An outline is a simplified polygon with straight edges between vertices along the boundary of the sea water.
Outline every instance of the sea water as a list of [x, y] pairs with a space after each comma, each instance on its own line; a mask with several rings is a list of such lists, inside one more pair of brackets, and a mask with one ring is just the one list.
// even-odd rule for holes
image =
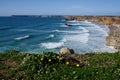
[[[102, 25], [85, 21], [79, 21], [81, 22], [75, 21], [65, 21], [65, 19], [63, 18], [46, 18], [28, 17], [0, 17], [0, 52], [3, 52], [15, 49], [23, 52], [28, 52], [32, 53], [46, 51], [52, 51], [59, 52], [60, 49], [64, 47], [66, 47], [74, 49], [76, 53], [84, 53], [100, 51], [105, 52], [110, 52], [115, 50], [105, 45], [106, 43], [105, 37], [108, 36], [108, 31], [109, 31], [107, 27]], [[73, 26], [66, 26], [63, 24], [69, 24]]]

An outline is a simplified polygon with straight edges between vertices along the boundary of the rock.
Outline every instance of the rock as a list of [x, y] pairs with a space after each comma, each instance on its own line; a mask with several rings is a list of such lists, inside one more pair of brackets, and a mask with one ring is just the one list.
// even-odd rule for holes
[[63, 24], [66, 26], [73, 26], [70, 24]]
[[88, 62], [86, 61], [84, 61], [84, 56], [83, 56], [79, 54], [75, 54], [73, 49], [66, 48], [62, 48], [60, 51], [60, 55], [63, 59], [63, 62], [69, 61], [71, 64], [71, 65], [80, 64], [81, 66], [88, 65]]
[[112, 46], [119, 51], [120, 51], [120, 27], [118, 27], [118, 28], [114, 30], [111, 32], [110, 33], [108, 37], [107, 35], [106, 42], [107, 40], [106, 44], [109, 46]]
[[62, 48], [60, 51], [60, 55], [65, 55], [74, 54], [74, 50], [72, 49], [66, 48]]

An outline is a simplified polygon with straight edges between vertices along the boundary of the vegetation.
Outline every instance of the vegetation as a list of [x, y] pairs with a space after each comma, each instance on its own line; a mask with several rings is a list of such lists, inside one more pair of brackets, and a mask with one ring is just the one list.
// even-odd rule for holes
[[52, 52], [48, 52], [39, 54], [39, 53], [34, 54], [22, 53], [18, 51], [13, 51], [15, 50], [4, 53], [0, 53], [0, 80], [4, 79], [7, 80], [16, 80], [14, 79], [21, 80], [59, 80], [116, 80], [120, 79], [120, 52], [112, 53], [103, 53], [105, 54], [98, 53], [81, 54], [82, 58], [83, 57], [84, 61], [87, 61], [88, 65], [86, 65], [82, 66], [82, 64], [76, 63], [74, 65], [73, 61], [65, 61], [64, 58], [61, 57], [57, 54]]

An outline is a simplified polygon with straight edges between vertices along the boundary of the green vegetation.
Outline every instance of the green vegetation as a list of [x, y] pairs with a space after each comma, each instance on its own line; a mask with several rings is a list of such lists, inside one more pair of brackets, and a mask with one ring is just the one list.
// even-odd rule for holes
[[88, 65], [81, 66], [83, 65], [81, 64], [72, 62], [72, 60], [70, 61], [66, 61], [56, 53], [50, 52], [39, 54], [38, 53], [34, 54], [22, 53], [18, 51], [10, 51], [10, 52], [3, 53], [5, 54], [0, 53], [0, 80], [4, 79], [7, 80], [16, 80], [14, 79], [21, 80], [59, 80], [116, 80], [120, 79], [120, 52], [112, 53], [108, 53], [100, 54], [97, 53], [81, 54], [82, 58], [83, 56], [84, 61], [86, 61]]

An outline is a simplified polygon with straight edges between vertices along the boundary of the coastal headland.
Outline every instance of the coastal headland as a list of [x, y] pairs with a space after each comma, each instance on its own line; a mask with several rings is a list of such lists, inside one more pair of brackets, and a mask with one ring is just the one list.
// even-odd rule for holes
[[65, 19], [69, 21], [69, 20], [82, 21], [86, 21], [93, 22], [105, 25], [107, 25], [108, 29], [109, 27], [110, 33], [109, 31], [109, 36], [106, 37], [106, 45], [109, 46], [113, 46], [116, 50], [120, 51], [120, 16], [65, 16]]

